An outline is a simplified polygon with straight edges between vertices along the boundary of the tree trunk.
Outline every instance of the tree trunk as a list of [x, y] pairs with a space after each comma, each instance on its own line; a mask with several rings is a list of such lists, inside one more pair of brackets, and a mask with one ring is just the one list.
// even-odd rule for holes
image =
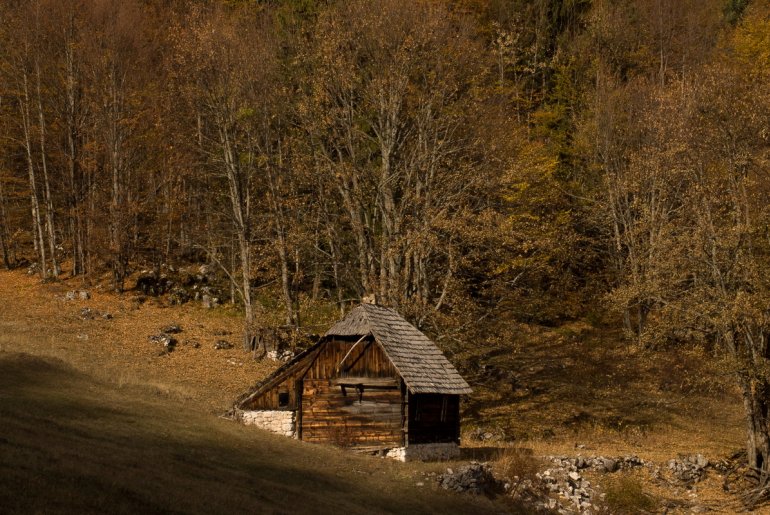
[[39, 64], [36, 60], [35, 66], [36, 76], [36, 84], [39, 130], [40, 145], [41, 167], [43, 175], [43, 190], [46, 209], [45, 214], [45, 224], [47, 232], [50, 254], [51, 268], [53, 278], [58, 277], [60, 271], [58, 263], [56, 259], [56, 241], [54, 221], [54, 211], [48, 171], [46, 151], [46, 128], [42, 102], [41, 81], [41, 77]]
[[75, 44], [74, 11], [70, 13], [64, 48], [66, 76], [64, 81], [66, 94], [65, 117], [67, 176], [69, 189], [67, 197], [68, 201], [68, 224], [72, 247], [72, 268], [71, 273], [73, 277], [85, 273], [85, 254], [83, 236], [84, 236], [82, 214], [79, 191], [81, 187], [78, 161], [79, 157], [79, 138], [77, 126], [78, 95], [74, 52]]
[[2, 253], [3, 263], [6, 269], [11, 269], [12, 265], [8, 248], [9, 242], [6, 213], [4, 187], [2, 181], [0, 181], [0, 250]]
[[229, 190], [229, 195], [237, 239], [241, 271], [241, 287], [240, 291], [244, 305], [245, 316], [244, 343], [245, 350], [251, 350], [255, 334], [253, 306], [252, 307], [250, 266], [251, 262], [251, 240], [249, 204], [248, 178], [243, 175], [236, 151], [233, 147], [233, 142], [228, 131], [228, 123], [225, 116], [221, 115], [219, 121], [219, 134], [222, 153]]
[[31, 119], [29, 107], [30, 98], [29, 93], [28, 77], [25, 70], [22, 77], [23, 83], [23, 97], [20, 103], [20, 107], [24, 140], [25, 155], [27, 162], [30, 190], [31, 209], [35, 246], [38, 254], [41, 279], [47, 278], [47, 265], [46, 252], [43, 231], [43, 226], [40, 213], [40, 206], [37, 188], [37, 182], [33, 157], [32, 155], [31, 126]]
[[746, 416], [747, 428], [747, 451], [748, 465], [761, 475], [765, 476], [770, 473], [770, 383], [764, 379], [753, 379], [743, 376], [739, 379]]

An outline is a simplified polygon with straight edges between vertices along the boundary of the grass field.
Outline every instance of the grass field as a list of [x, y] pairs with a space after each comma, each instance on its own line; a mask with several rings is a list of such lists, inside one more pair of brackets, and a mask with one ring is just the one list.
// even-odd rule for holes
[[[57, 283], [44, 285], [20, 272], [0, 272], [0, 377], [0, 513], [436, 513], [486, 513], [508, 510], [500, 503], [448, 494], [426, 479], [424, 473], [443, 470], [444, 464], [402, 464], [388, 460], [359, 456], [330, 447], [305, 444], [228, 421], [218, 417], [241, 391], [265, 375], [275, 364], [255, 362], [238, 349], [215, 351], [212, 344], [219, 338], [237, 340], [240, 320], [226, 310], [208, 311], [193, 307], [171, 308], [151, 300], [138, 306], [131, 296], [119, 297], [93, 290], [89, 301], [64, 301], [64, 294], [77, 284]], [[200, 348], [182, 344], [172, 353], [164, 354], [146, 338], [171, 322], [184, 327], [179, 340], [198, 340]], [[84, 307], [114, 316], [109, 320], [99, 317], [85, 321], [78, 315]]]
[[[270, 372], [277, 364], [254, 361], [239, 348], [241, 317], [229, 308], [205, 310], [196, 305], [170, 306], [156, 299], [141, 300], [131, 293], [119, 297], [92, 287], [89, 301], [65, 301], [65, 293], [80, 286], [72, 280], [44, 284], [20, 272], [0, 271], [0, 442], [0, 513], [86, 513], [216, 513], [237, 510], [261, 513], [485, 513], [515, 510], [509, 503], [461, 496], [440, 491], [424, 474], [444, 470], [448, 464], [402, 464], [289, 440], [219, 418], [240, 393]], [[635, 455], [665, 467], [668, 458], [703, 452], [710, 460], [726, 457], [743, 446], [744, 431], [739, 400], [734, 389], [706, 351], [688, 350], [645, 351], [628, 347], [613, 333], [579, 324], [552, 329], [509, 324], [509, 341], [472, 346], [466, 353], [453, 356], [476, 391], [464, 401], [463, 441], [468, 455], [490, 460], [512, 448], [536, 455]], [[727, 514], [735, 509], [734, 499], [723, 491], [720, 477], [713, 473], [693, 491], [636, 474], [592, 477], [599, 489], [611, 492], [635, 485], [644, 501], [640, 506], [703, 506]], [[147, 338], [172, 322], [182, 327], [178, 349], [166, 354]], [[473, 441], [477, 429], [501, 436], [492, 442]], [[234, 349], [214, 350], [217, 339], [232, 341]], [[98, 315], [85, 319], [79, 315], [85, 307]], [[675, 508], [669, 512], [687, 512], [688, 508]]]
[[437, 465], [405, 465], [385, 460], [354, 455], [336, 449], [297, 442], [212, 416], [198, 410], [194, 403], [177, 400], [149, 387], [120, 387], [94, 379], [55, 359], [5, 352], [0, 354], [0, 510], [5, 513], [470, 513], [497, 512], [504, 508], [483, 498], [466, 498], [438, 491], [435, 485], [417, 486], [426, 470], [437, 470]]

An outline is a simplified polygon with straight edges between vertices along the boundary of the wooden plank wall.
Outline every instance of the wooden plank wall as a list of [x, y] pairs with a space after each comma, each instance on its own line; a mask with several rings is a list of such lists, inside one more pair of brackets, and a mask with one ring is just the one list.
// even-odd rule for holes
[[410, 444], [427, 443], [452, 442], [459, 443], [460, 420], [458, 395], [426, 394], [409, 394], [408, 403], [409, 414], [408, 425], [408, 440]]
[[[376, 343], [370, 340], [361, 342], [354, 347], [356, 341], [332, 340], [324, 347], [308, 370], [303, 381], [302, 399], [301, 438], [305, 441], [330, 443], [347, 447], [353, 446], [382, 447], [403, 445], [402, 420], [402, 395], [399, 376], [390, 362]], [[347, 385], [336, 384], [334, 380], [342, 377], [356, 377], [363, 383], [363, 388]], [[368, 378], [394, 378], [393, 386], [383, 387], [383, 381], [374, 381], [368, 385], [364, 380]]]
[[311, 379], [332, 379], [338, 377], [354, 376], [377, 377], [399, 377], [391, 362], [377, 344], [370, 338], [358, 343], [358, 339], [348, 341], [339, 339], [332, 340], [325, 344], [308, 371], [306, 378]]
[[[285, 373], [281, 381], [248, 403], [244, 408], [254, 410], [295, 410], [299, 408], [297, 382], [301, 379], [311, 362], [314, 358], [316, 354], [310, 354], [306, 358], [301, 360]], [[279, 395], [284, 392], [289, 393], [289, 401], [287, 406], [281, 408], [279, 401]]]

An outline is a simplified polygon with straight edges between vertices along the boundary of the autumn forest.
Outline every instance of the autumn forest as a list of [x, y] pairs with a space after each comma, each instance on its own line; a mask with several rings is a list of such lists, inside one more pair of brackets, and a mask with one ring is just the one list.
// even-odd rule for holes
[[621, 330], [629, 345], [651, 348], [696, 344], [726, 358], [742, 396], [747, 419], [750, 465], [770, 472], [770, 7], [746, 0], [197, 0], [2, 0], [0, 10], [0, 259], [6, 268], [26, 267], [46, 282], [68, 274], [89, 283], [108, 277], [111, 290], [123, 291], [136, 271], [205, 264], [221, 274], [250, 327], [257, 312], [274, 309], [285, 326], [301, 327], [307, 306], [324, 304], [339, 310], [371, 294], [450, 346], [505, 337], [498, 320], [550, 325], [577, 319]]

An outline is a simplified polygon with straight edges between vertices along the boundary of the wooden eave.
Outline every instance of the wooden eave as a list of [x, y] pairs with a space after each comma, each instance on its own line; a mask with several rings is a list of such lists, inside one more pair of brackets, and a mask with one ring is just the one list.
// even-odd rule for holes
[[[254, 386], [235, 401], [235, 407], [240, 409], [246, 404], [257, 398], [282, 382], [296, 371], [304, 366], [309, 367], [315, 358], [325, 340], [321, 340], [296, 356], [291, 360], [280, 367], [262, 381]], [[307, 362], [303, 361], [310, 356]]]

